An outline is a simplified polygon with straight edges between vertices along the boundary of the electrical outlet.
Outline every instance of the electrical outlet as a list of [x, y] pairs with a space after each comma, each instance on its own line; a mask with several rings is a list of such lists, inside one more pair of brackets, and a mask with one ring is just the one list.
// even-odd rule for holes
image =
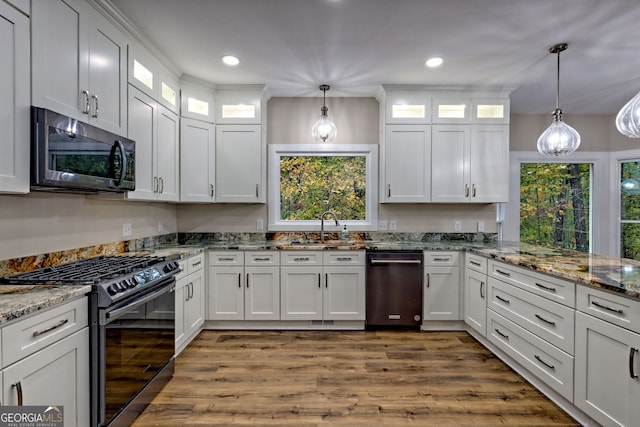
[[485, 230], [485, 222], [483, 221], [478, 221], [477, 226], [477, 231], [480, 232], [484, 232]]
[[163, 221], [159, 221], [158, 224], [158, 232], [162, 233], [166, 231], [164, 225]]
[[462, 231], [462, 224], [460, 220], [455, 220], [454, 223], [454, 231]]
[[378, 230], [381, 231], [386, 231], [388, 227], [387, 226], [387, 221], [385, 220], [380, 220], [378, 223]]
[[392, 231], [396, 231], [397, 229], [397, 221], [395, 220], [390, 220], [389, 225], [389, 229]]
[[122, 226], [122, 233], [123, 237], [128, 237], [132, 235], [132, 225], [129, 223], [124, 223]]
[[256, 230], [263, 230], [264, 228], [264, 224], [263, 219], [257, 219], [256, 222]]

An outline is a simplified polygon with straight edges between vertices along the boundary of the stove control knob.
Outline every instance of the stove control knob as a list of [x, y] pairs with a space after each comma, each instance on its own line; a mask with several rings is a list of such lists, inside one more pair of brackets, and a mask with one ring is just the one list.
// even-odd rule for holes
[[119, 292], [123, 292], [127, 290], [128, 289], [127, 282], [126, 280], [122, 280], [122, 281], [118, 283], [118, 286]]
[[163, 271], [166, 273], [168, 273], [174, 270], [178, 267], [178, 264], [174, 261], [168, 263], [163, 267]]
[[133, 278], [129, 278], [131, 279], [125, 279], [124, 281], [128, 289], [129, 288], [133, 288], [137, 285], [136, 284]]
[[118, 284], [113, 284], [107, 287], [107, 291], [109, 294], [110, 295], [114, 295], [119, 292], [117, 285]]

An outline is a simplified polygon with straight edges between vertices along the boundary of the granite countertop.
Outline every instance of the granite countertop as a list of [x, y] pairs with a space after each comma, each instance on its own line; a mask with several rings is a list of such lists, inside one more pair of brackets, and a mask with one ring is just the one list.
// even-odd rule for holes
[[[617, 293], [623, 296], [640, 299], [640, 261], [597, 255], [514, 242], [486, 243], [457, 240], [445, 240], [437, 242], [409, 241], [373, 241], [369, 240], [343, 241], [329, 241], [324, 244], [304, 241], [240, 241], [218, 242], [189, 245], [173, 245], [149, 249], [144, 249], [128, 253], [163, 256], [168, 259], [179, 260], [193, 256], [208, 250], [408, 250], [447, 251], [466, 251], [488, 258], [548, 274], [584, 285], [592, 286]], [[56, 286], [2, 285], [0, 289], [0, 326], [9, 321], [86, 294], [90, 291], [91, 287], [86, 285], [76, 286]]]
[[25, 316], [88, 294], [91, 290], [91, 285], [66, 286], [44, 285], [2, 285], [0, 288], [0, 326], [15, 319]]

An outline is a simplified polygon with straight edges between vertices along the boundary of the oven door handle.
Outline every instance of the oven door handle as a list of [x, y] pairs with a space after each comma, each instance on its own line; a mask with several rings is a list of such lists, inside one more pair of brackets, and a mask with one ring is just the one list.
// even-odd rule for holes
[[170, 286], [163, 287], [162, 289], [152, 292], [133, 302], [124, 306], [105, 313], [106, 319], [109, 319], [109, 323], [114, 320], [130, 311], [134, 308], [144, 304], [164, 294], [175, 291], [175, 279], [172, 279]]

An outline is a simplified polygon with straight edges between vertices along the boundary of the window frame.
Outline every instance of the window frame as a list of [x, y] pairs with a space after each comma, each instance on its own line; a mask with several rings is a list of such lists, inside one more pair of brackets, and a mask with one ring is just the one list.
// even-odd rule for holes
[[621, 217], [621, 195], [620, 186], [621, 164], [625, 162], [635, 162], [640, 161], [640, 150], [635, 149], [633, 150], [628, 150], [611, 153], [610, 171], [611, 180], [610, 192], [613, 196], [612, 204], [614, 205], [611, 224], [614, 226], [611, 232], [615, 239], [612, 243], [613, 247], [611, 252], [612, 256], [621, 257], [621, 226], [622, 222]]
[[282, 220], [280, 208], [281, 204], [280, 195], [280, 158], [284, 156], [364, 156], [366, 160], [366, 220], [345, 220], [339, 217], [340, 227], [336, 227], [332, 221], [326, 221], [325, 228], [329, 231], [338, 231], [346, 224], [349, 231], [377, 231], [378, 203], [378, 145], [372, 144], [269, 144], [268, 151], [268, 231], [320, 231], [320, 217], [316, 220]]
[[611, 220], [612, 212], [610, 200], [611, 189], [610, 184], [611, 180], [608, 163], [609, 152], [575, 152], [569, 156], [553, 158], [544, 156], [537, 152], [510, 152], [510, 181], [509, 198], [510, 202], [505, 204], [504, 211], [505, 215], [502, 229], [504, 241], [520, 243], [520, 171], [522, 163], [592, 163], [592, 175], [590, 205], [591, 218], [590, 223], [589, 253], [597, 253], [607, 255], [615, 255], [615, 245], [611, 238]]

